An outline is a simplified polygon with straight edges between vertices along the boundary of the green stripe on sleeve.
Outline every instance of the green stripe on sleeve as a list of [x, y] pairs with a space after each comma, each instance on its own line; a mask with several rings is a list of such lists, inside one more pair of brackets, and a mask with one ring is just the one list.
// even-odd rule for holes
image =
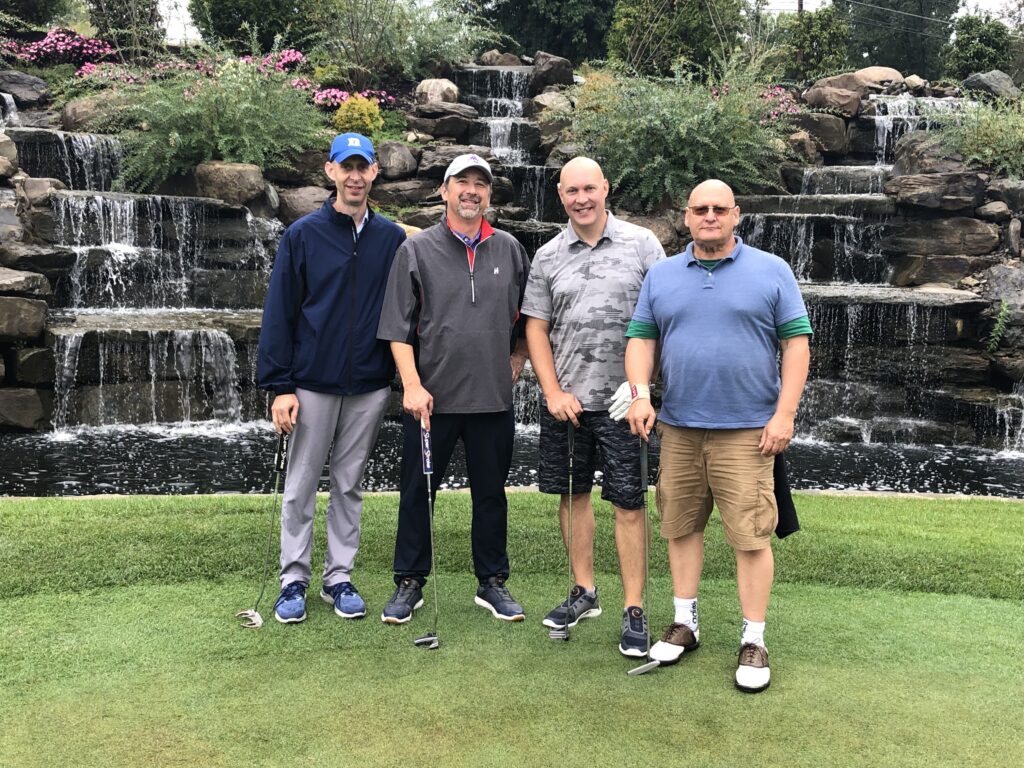
[[811, 327], [808, 316], [805, 315], [776, 327], [777, 337], [780, 341], [800, 335], [814, 335]]
[[660, 334], [658, 328], [655, 324], [652, 324], [631, 320], [627, 329], [626, 334], [627, 338], [652, 339], [660, 339]]

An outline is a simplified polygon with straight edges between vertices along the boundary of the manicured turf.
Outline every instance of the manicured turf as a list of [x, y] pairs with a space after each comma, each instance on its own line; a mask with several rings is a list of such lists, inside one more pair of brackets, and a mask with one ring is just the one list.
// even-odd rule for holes
[[[512, 590], [529, 612], [525, 624], [504, 625], [473, 604], [468, 539], [468, 495], [450, 493], [438, 502], [442, 648], [429, 653], [410, 643], [429, 626], [431, 602], [405, 627], [385, 627], [376, 618], [392, 587], [389, 572], [396, 500], [393, 494], [369, 497], [356, 581], [370, 605], [370, 618], [343, 623], [310, 590], [310, 618], [300, 626], [281, 626], [270, 618], [273, 593], [262, 608], [268, 623], [259, 632], [240, 630], [232, 614], [254, 599], [265, 545], [268, 497], [0, 500], [0, 766], [266, 765], [369, 766], [627, 765], [758, 766], [1016, 766], [1024, 759], [1019, 737], [1024, 710], [1020, 638], [1024, 636], [1024, 503], [801, 495], [798, 500], [804, 531], [776, 545], [778, 576], [767, 633], [773, 669], [772, 687], [760, 696], [744, 696], [732, 688], [739, 620], [731, 557], [713, 524], [701, 597], [702, 648], [677, 666], [634, 679], [624, 675], [631, 664], [615, 652], [621, 604], [607, 507], [599, 505], [598, 566], [605, 615], [581, 624], [568, 644], [550, 641], [538, 621], [563, 593], [566, 576], [550, 500], [535, 494], [512, 495]], [[671, 620], [671, 606], [663, 543], [656, 540], [651, 595], [655, 628]]]

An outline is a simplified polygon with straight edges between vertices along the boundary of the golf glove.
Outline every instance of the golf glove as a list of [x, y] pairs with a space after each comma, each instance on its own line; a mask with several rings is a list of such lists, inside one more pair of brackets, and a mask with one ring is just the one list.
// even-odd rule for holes
[[634, 390], [628, 381], [622, 383], [618, 388], [613, 396], [609, 409], [609, 415], [613, 420], [618, 421], [622, 420], [626, 415], [634, 400], [639, 399], [650, 399], [650, 389], [649, 385], [643, 384], [636, 385], [634, 395]]

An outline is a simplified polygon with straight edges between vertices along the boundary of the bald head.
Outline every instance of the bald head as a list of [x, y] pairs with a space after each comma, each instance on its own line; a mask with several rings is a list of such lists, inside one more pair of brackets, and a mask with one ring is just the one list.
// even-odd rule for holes
[[565, 164], [561, 170], [559, 180], [559, 184], [566, 184], [567, 178], [572, 179], [581, 175], [592, 176], [599, 180], [604, 180], [604, 174], [599, 164], [591, 158], [581, 156], [572, 159]]
[[599, 164], [592, 159], [585, 157], [576, 157], [565, 164], [561, 170], [558, 188], [559, 197], [577, 235], [592, 245], [596, 243], [603, 232], [607, 219], [605, 203], [609, 190], [609, 185]]
[[707, 202], [703, 202], [705, 198], [714, 198], [717, 204], [726, 204], [730, 206], [735, 206], [735, 197], [732, 189], [723, 181], [716, 179], [710, 179], [702, 182], [693, 189], [688, 200], [688, 205], [692, 205], [711, 204]]
[[693, 237], [695, 248], [700, 258], [722, 258], [735, 246], [734, 231], [739, 222], [739, 212], [732, 189], [721, 180], [711, 179], [698, 184], [692, 191], [688, 199], [688, 206], [684, 214], [684, 222]]

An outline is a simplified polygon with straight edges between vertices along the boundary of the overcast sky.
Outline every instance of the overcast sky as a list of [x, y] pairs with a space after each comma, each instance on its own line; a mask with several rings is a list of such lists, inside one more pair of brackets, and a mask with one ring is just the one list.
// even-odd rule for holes
[[[1004, 0], [968, 0], [967, 11], [973, 11], [976, 6], [979, 10], [997, 13], [1005, 5]], [[786, 11], [795, 12], [799, 0], [768, 0], [768, 8], [773, 11]], [[804, 0], [804, 10], [815, 10], [823, 5], [827, 5], [829, 0]], [[866, 4], [873, 4], [876, 0], [860, 0]]]

